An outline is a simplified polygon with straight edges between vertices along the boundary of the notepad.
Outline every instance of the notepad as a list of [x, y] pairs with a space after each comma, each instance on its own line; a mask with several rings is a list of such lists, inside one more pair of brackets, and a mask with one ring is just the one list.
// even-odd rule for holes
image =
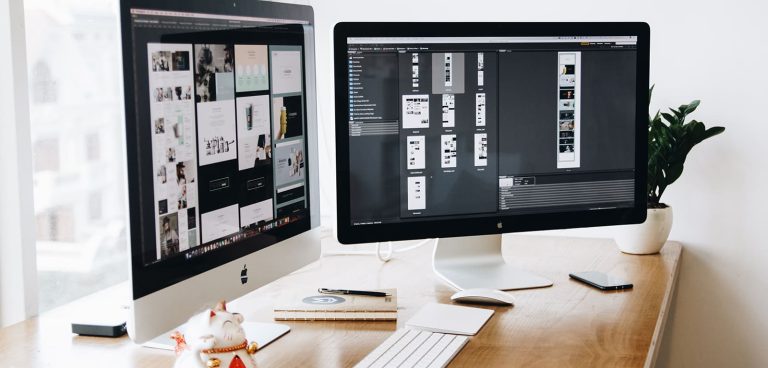
[[490, 318], [494, 314], [494, 310], [444, 304], [430, 303], [421, 308], [407, 323], [408, 327], [425, 331], [451, 334], [466, 335], [475, 335]]
[[274, 320], [291, 321], [297, 320], [302, 321], [332, 320], [393, 321], [397, 319], [397, 289], [378, 289], [372, 291], [381, 291], [390, 295], [383, 297], [379, 297], [355, 295], [336, 295], [320, 294], [310, 291], [302, 291], [290, 293], [284, 293], [274, 304]]

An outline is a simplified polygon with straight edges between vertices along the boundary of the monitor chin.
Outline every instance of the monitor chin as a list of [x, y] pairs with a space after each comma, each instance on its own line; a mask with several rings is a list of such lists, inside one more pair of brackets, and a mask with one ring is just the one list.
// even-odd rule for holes
[[[142, 344], [158, 337], [168, 336], [194, 314], [212, 306], [221, 300], [234, 300], [278, 278], [286, 275], [318, 259], [320, 255], [320, 242], [322, 235], [322, 228], [316, 227], [299, 235], [208, 271], [133, 301], [128, 326], [128, 334], [135, 343]], [[248, 281], [243, 283], [240, 276], [245, 266], [248, 270]]]

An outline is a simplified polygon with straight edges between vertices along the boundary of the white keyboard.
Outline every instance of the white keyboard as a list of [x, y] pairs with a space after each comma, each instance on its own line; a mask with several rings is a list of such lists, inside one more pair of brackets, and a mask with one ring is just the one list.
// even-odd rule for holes
[[363, 359], [363, 360], [354, 367], [361, 368], [396, 367], [409, 368], [413, 367], [422, 368], [444, 368], [468, 342], [469, 336], [435, 333], [406, 328], [397, 331]]

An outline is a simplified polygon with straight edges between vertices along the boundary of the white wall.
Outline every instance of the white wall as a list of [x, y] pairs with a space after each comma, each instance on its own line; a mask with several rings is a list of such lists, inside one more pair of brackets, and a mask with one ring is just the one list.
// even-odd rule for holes
[[[463, 2], [398, 0], [376, 1], [310, 0], [315, 8], [317, 31], [318, 86], [320, 93], [321, 149], [328, 153], [321, 158], [322, 206], [327, 221], [331, 219], [335, 208], [333, 150], [333, 130], [332, 27], [338, 21], [644, 21], [651, 25], [651, 82], [657, 84], [653, 106], [675, 106], [699, 98], [703, 104], [693, 117], [708, 123], [719, 123], [727, 127], [726, 133], [693, 150], [682, 178], [669, 188], [663, 199], [674, 207], [675, 221], [671, 238], [683, 242], [685, 247], [677, 295], [664, 338], [659, 363], [659, 367], [768, 367], [768, 272], [768, 247], [762, 230], [768, 225], [768, 190], [759, 190], [768, 187], [768, 121], [764, 115], [768, 86], [768, 39], [762, 23], [768, 11], [768, 5], [759, 1], [704, 2], [699, 0], [627, 2], [585, 0], [526, 1], [522, 2], [477, 0]], [[577, 235], [611, 236], [612, 229], [602, 228], [566, 232]]]

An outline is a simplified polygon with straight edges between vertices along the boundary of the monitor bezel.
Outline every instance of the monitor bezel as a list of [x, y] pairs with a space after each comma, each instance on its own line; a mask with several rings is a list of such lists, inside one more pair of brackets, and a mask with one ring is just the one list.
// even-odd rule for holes
[[[334, 60], [336, 152], [337, 217], [338, 241], [347, 244], [416, 239], [467, 236], [515, 232], [642, 223], [646, 219], [647, 145], [647, 119], [649, 75], [649, 48], [650, 28], [645, 22], [537, 22], [525, 23], [415, 22], [341, 22], [334, 27]], [[565, 36], [637, 36], [635, 167], [634, 207], [552, 213], [477, 217], [470, 217], [462, 219], [445, 219], [352, 226], [351, 221], [350, 189], [349, 132], [348, 70], [347, 55], [349, 37], [491, 37], [495, 36], [506, 37]]]
[[[264, 1], [248, 1], [214, 2], [198, 0], [176, 0], [157, 2], [146, 0], [120, 0], [120, 10], [123, 74], [125, 134], [126, 170], [128, 188], [127, 193], [129, 224], [129, 239], [132, 298], [137, 300], [203, 273], [259, 251], [265, 246], [253, 246], [246, 250], [241, 247], [227, 247], [187, 260], [173, 259], [148, 266], [144, 264], [141, 243], [146, 240], [143, 202], [145, 196], [141, 190], [146, 187], [140, 168], [136, 107], [134, 100], [136, 93], [134, 81], [136, 74], [134, 68], [133, 37], [131, 27], [131, 9], [139, 9], [219, 15], [301, 20], [314, 27], [314, 12], [312, 6]], [[306, 221], [290, 225], [274, 234], [277, 242], [266, 247], [275, 246], [282, 241], [306, 232], [317, 226], [319, 215], [317, 207], [316, 193], [313, 189], [317, 167], [317, 161], [308, 156], [306, 171], [307, 185], [306, 199], [309, 212]], [[314, 150], [311, 134], [316, 132], [308, 127], [316, 124], [315, 103], [308, 90], [314, 86], [314, 54], [314, 45], [304, 45], [304, 84], [306, 89], [304, 94], [306, 139], [305, 145]], [[244, 240], [245, 244], [254, 243], [256, 240]]]

